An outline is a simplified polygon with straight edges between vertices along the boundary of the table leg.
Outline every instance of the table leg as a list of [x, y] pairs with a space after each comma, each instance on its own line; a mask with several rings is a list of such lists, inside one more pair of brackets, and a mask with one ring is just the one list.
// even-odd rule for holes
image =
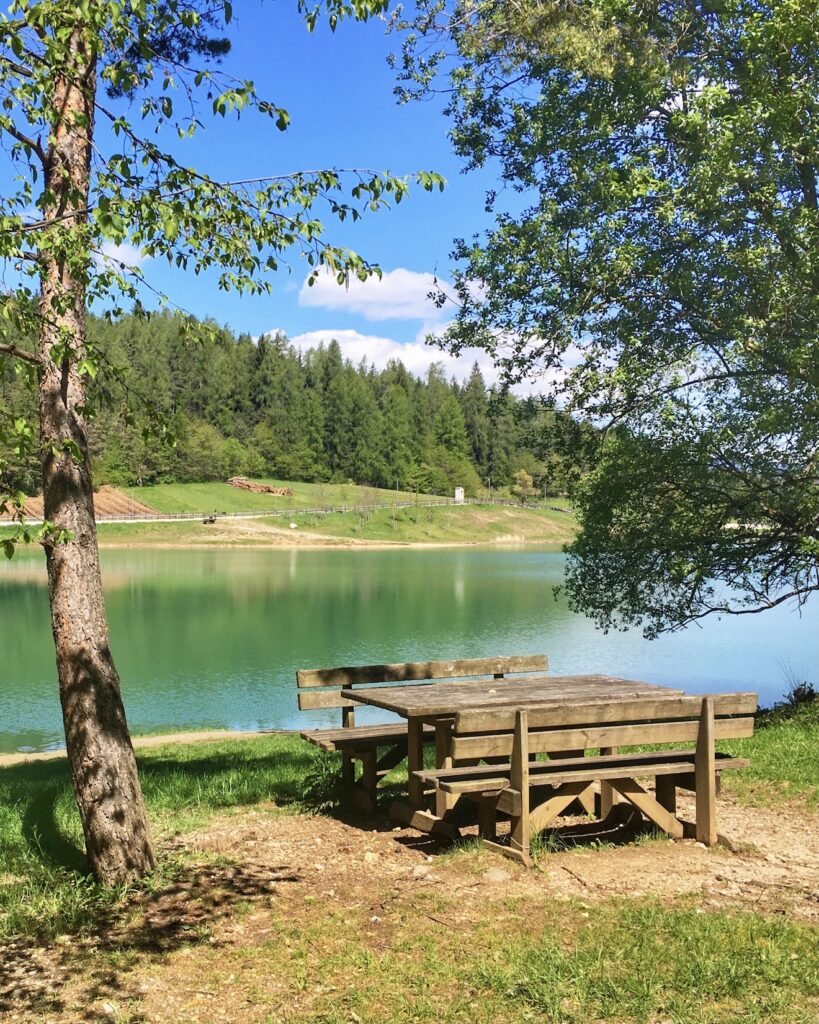
[[[436, 768], [441, 769], [453, 767], [453, 760], [451, 754], [451, 740], [453, 725], [452, 721], [444, 721], [435, 722], [435, 742]], [[443, 818], [447, 811], [453, 807], [457, 798], [452, 794], [445, 793], [436, 788], [436, 815]]]
[[414, 776], [414, 772], [423, 770], [423, 721], [419, 718], [409, 717], [408, 722], [408, 771], [409, 775], [408, 790], [408, 803], [413, 810], [422, 809], [424, 805], [424, 796], [423, 783]]

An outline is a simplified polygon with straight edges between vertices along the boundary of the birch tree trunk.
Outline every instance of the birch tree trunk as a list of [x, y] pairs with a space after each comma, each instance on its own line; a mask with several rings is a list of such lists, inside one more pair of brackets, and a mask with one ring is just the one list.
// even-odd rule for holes
[[146, 874], [155, 864], [145, 808], [121, 696], [119, 678], [112, 658], [102, 590], [85, 417], [86, 379], [78, 369], [85, 351], [88, 243], [82, 244], [89, 195], [97, 60], [81, 26], [74, 29], [69, 45], [71, 61], [55, 82], [54, 120], [46, 164], [46, 182], [49, 207], [43, 211], [45, 220], [52, 221], [53, 245], [41, 248], [41, 324], [38, 352], [41, 362], [39, 405], [43, 451], [43, 489], [46, 520], [73, 535], [71, 541], [45, 543], [52, 623], [68, 758], [92, 872], [101, 883], [113, 884]]

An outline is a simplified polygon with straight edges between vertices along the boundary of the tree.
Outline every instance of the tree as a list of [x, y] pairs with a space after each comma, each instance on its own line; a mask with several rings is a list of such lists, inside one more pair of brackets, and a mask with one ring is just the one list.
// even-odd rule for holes
[[537, 491], [534, 485], [533, 477], [524, 469], [519, 469], [515, 474], [515, 482], [511, 488], [512, 492], [520, 499], [522, 505], [526, 504], [529, 498], [535, 495]]
[[456, 150], [472, 168], [498, 160], [502, 178], [523, 200], [512, 209], [498, 211], [486, 237], [457, 241], [459, 314], [446, 343], [455, 350], [474, 344], [491, 352], [508, 382], [548, 373], [553, 400], [598, 429], [575, 433], [575, 440], [596, 463], [575, 493], [583, 533], [570, 549], [567, 585], [571, 604], [607, 627], [641, 624], [649, 636], [715, 612], [752, 613], [791, 600], [801, 604], [819, 587], [819, 249], [819, 27], [814, 4], [801, 0], [731, 0], [703, 6], [677, 0], [663, 4], [592, 0], [570, 5], [534, 0], [487, 2], [421, 3], [419, 19], [406, 39], [402, 72], [405, 94], [437, 88], [440, 75], [452, 89], [449, 111]]
[[[16, 456], [40, 446], [46, 526], [40, 533], [47, 560], [51, 614], [69, 762], [92, 870], [100, 881], [113, 884], [146, 873], [155, 859], [109, 639], [99, 568], [88, 441], [89, 381], [105, 370], [86, 330], [86, 308], [93, 302], [117, 317], [123, 295], [140, 309], [141, 277], [104, 247], [127, 243], [197, 274], [211, 270], [219, 287], [254, 292], [271, 290], [271, 275], [295, 248], [313, 267], [328, 266], [344, 281], [350, 273], [364, 277], [373, 269], [357, 255], [329, 244], [316, 213], [318, 203], [343, 220], [404, 196], [407, 180], [369, 174], [353, 175], [349, 191], [338, 171], [279, 175], [271, 173], [249, 182], [223, 182], [191, 167], [172, 150], [201, 128], [204, 104], [218, 117], [251, 110], [284, 131], [288, 112], [257, 95], [252, 83], [229, 78], [217, 66], [229, 43], [217, 35], [231, 19], [231, 3], [190, 0], [95, 0], [15, 0], [0, 20], [0, 126], [17, 173], [17, 191], [0, 199], [0, 257], [19, 268], [20, 286], [0, 299], [1, 322], [9, 327], [0, 355], [36, 367], [40, 438], [24, 419], [3, 417], [3, 441]], [[306, 14], [310, 26], [324, 7], [332, 23], [349, 14], [362, 19], [384, 9], [384, 0], [328, 0]], [[20, 507], [19, 495], [0, 495], [0, 508]], [[424, 174], [420, 184], [430, 189], [442, 181]], [[7, 554], [13, 553], [14, 539], [4, 541]]]

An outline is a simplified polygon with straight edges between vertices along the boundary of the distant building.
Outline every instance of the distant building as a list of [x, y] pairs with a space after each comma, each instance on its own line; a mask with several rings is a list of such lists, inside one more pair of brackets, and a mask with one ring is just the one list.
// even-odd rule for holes
[[464, 503], [465, 499], [465, 493], [463, 487], [456, 487], [454, 495], [456, 503]]

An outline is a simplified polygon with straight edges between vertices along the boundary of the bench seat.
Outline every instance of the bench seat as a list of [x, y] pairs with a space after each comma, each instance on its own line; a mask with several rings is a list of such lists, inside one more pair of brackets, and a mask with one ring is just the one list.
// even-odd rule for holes
[[[558, 785], [574, 781], [593, 782], [602, 779], [629, 776], [687, 775], [695, 771], [695, 749], [674, 752], [662, 751], [648, 753], [571, 758], [530, 763], [529, 782], [530, 789], [543, 785]], [[509, 787], [512, 768], [511, 762], [507, 763], [422, 771], [414, 774], [424, 783], [434, 785], [443, 791], [455, 794], [500, 790]], [[717, 752], [715, 756], [715, 770], [743, 768], [751, 764], [748, 760]]]
[[[299, 734], [302, 738], [328, 752], [369, 749], [383, 745], [405, 742], [407, 737], [407, 726], [404, 721], [392, 724], [331, 728], [303, 731]], [[425, 739], [434, 740], [434, 727], [425, 725], [424, 730]]]

